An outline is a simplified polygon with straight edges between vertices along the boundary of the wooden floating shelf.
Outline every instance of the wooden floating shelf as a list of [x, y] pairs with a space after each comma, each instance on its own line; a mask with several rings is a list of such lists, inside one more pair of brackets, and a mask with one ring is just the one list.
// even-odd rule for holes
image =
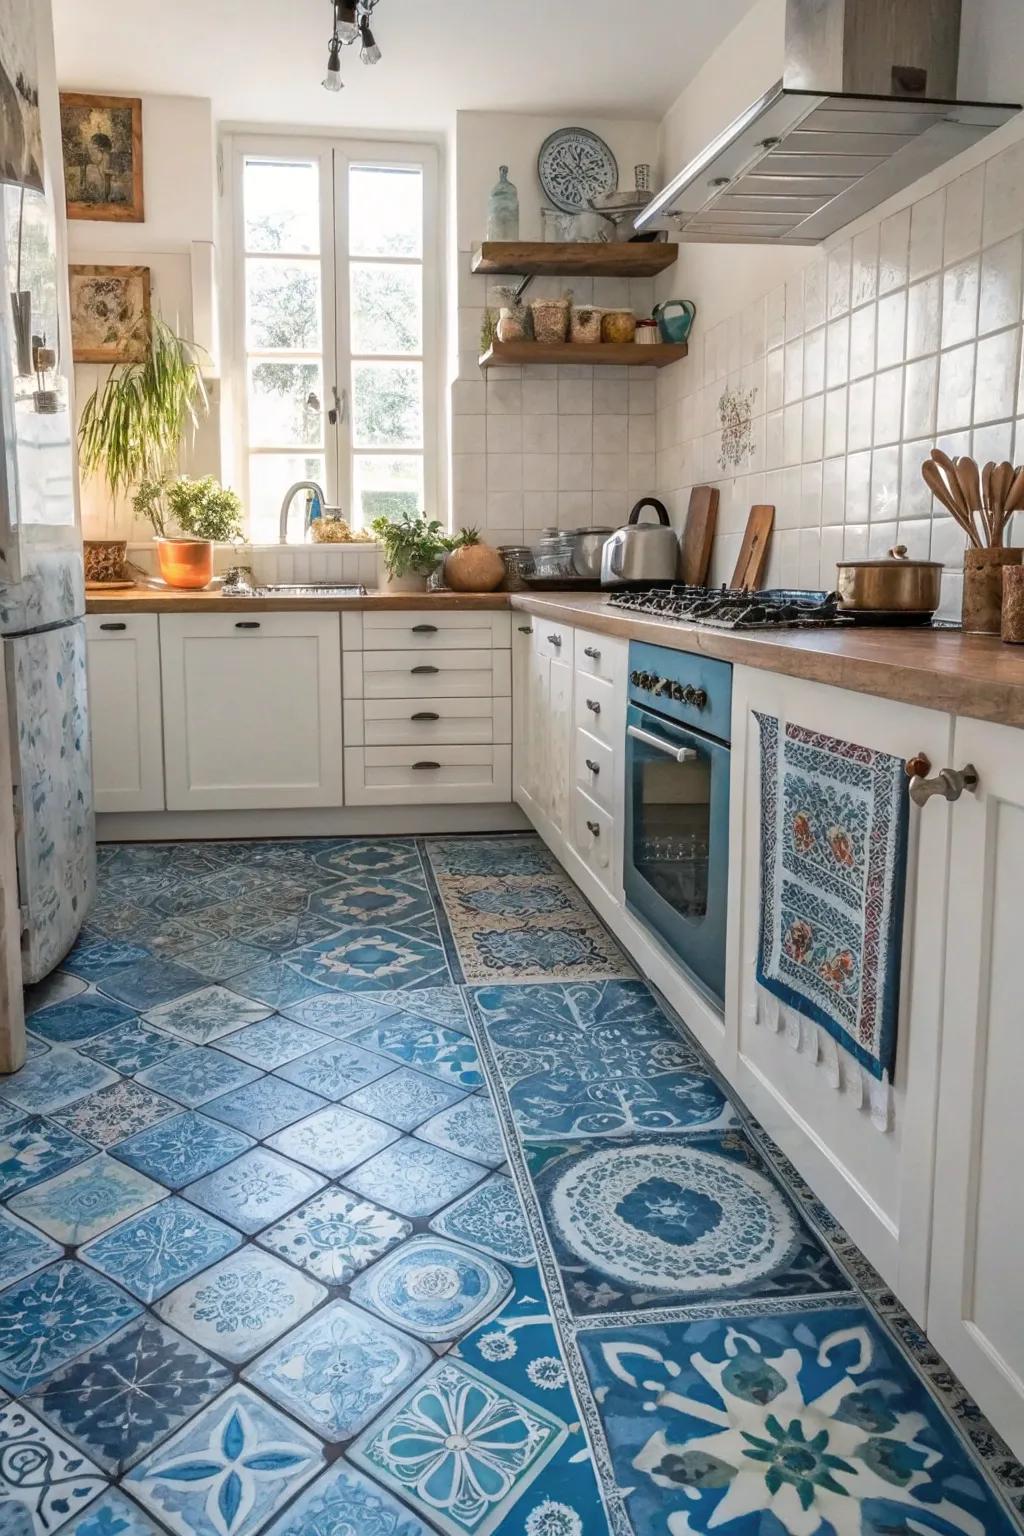
[[479, 367], [484, 368], [530, 364], [570, 364], [586, 366], [633, 366], [662, 368], [688, 356], [687, 344], [587, 343], [541, 343], [528, 341], [496, 342], [479, 358]]
[[472, 256], [472, 273], [477, 274], [545, 275], [631, 277], [653, 277], [667, 268], [677, 260], [678, 245], [673, 243], [645, 242], [601, 243], [573, 242], [503, 242], [483, 242]]

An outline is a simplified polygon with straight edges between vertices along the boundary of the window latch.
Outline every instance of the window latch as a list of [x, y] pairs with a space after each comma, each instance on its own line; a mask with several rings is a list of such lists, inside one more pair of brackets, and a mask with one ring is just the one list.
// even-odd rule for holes
[[346, 420], [347, 412], [347, 391], [343, 390], [339, 393], [336, 385], [332, 385], [331, 390], [334, 404], [328, 411], [328, 421], [331, 426], [336, 426]]

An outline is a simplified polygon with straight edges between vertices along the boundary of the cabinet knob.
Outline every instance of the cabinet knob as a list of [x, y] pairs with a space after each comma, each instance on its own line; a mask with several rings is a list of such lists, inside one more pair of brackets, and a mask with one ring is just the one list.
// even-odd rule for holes
[[259, 621], [236, 621], [235, 626], [236, 629], [251, 630], [257, 630], [261, 627]]
[[105, 622], [99, 626], [102, 631], [125, 631], [127, 628], [127, 624], [123, 622]]
[[601, 711], [601, 706], [598, 700], [586, 699], [586, 705], [587, 709], [596, 715], [599, 715]]
[[917, 806], [924, 806], [933, 796], [941, 796], [949, 802], [956, 802], [965, 790], [973, 793], [978, 789], [979, 777], [973, 764], [967, 763], [962, 770], [943, 768], [934, 778], [912, 777], [909, 789], [910, 797]]
[[584, 647], [584, 655], [589, 658], [596, 661], [600, 659], [601, 651], [595, 647]]
[[600, 836], [600, 824], [597, 822], [589, 819], [586, 823], [587, 828], [595, 838]]
[[439, 769], [441, 765], [435, 761], [418, 761], [412, 764], [413, 770], [435, 770]]
[[562, 644], [562, 637], [556, 634], [549, 634], [547, 637], [549, 643], [557, 648], [560, 648]]
[[523, 634], [528, 635], [533, 633], [532, 625], [519, 625], [518, 628], [519, 632]]
[[600, 774], [600, 765], [596, 762], [588, 758], [585, 760], [585, 764], [590, 773], [596, 776]]
[[440, 717], [438, 713], [430, 711], [415, 712], [410, 717], [411, 722], [434, 722], [438, 721]]
[[438, 626], [431, 624], [417, 624], [411, 627], [411, 632], [415, 634], [434, 633], [438, 633]]
[[907, 760], [905, 764], [905, 772], [908, 778], [924, 778], [931, 772], [931, 761], [925, 754], [919, 753]]
[[412, 675], [438, 674], [439, 668], [433, 665], [417, 665], [410, 669]]

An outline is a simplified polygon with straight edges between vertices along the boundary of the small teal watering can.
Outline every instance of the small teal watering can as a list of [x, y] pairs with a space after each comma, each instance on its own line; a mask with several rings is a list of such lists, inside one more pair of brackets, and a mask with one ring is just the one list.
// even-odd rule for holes
[[696, 305], [690, 300], [670, 299], [656, 305], [652, 311], [653, 317], [656, 320], [661, 338], [666, 343], [679, 344], [687, 342], [696, 314]]

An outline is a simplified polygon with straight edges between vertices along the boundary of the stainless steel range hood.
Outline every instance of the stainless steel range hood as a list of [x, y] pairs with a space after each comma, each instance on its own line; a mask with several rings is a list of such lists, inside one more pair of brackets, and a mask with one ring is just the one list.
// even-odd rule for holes
[[971, 146], [1020, 111], [1020, 105], [955, 101], [959, 48], [960, 0], [787, 0], [784, 77], [737, 118], [660, 192], [634, 221], [638, 233], [666, 223], [680, 241], [814, 245]]

